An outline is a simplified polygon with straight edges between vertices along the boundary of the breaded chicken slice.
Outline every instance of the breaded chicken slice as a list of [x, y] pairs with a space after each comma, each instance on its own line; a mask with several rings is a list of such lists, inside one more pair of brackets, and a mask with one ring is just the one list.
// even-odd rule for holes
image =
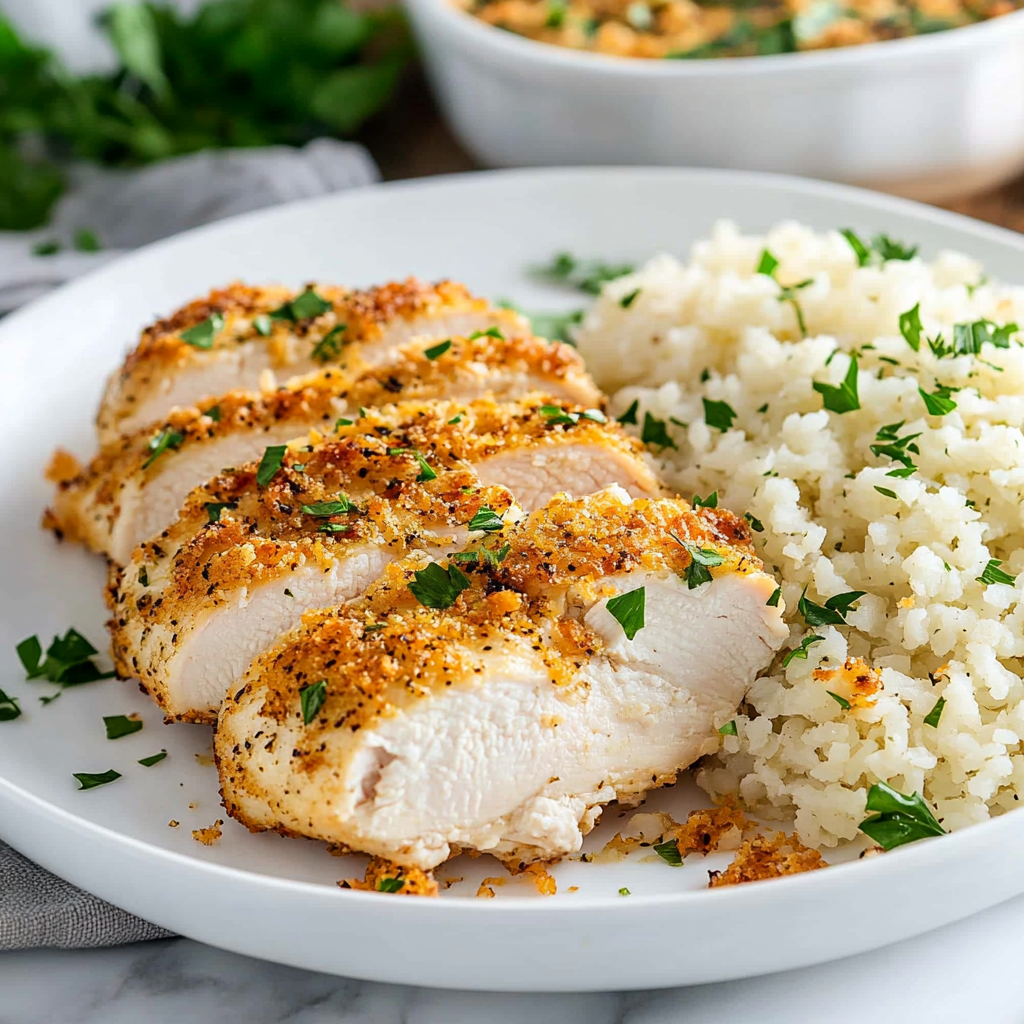
[[344, 363], [328, 367], [271, 392], [231, 391], [203, 407], [180, 407], [159, 423], [109, 442], [84, 470], [62, 481], [44, 523], [68, 540], [78, 541], [122, 564], [136, 546], [160, 532], [174, 520], [190, 491], [225, 469], [258, 457], [268, 445], [283, 443], [311, 429], [330, 432], [339, 418], [358, 418], [358, 409], [410, 399], [448, 398], [468, 401], [487, 394], [503, 400], [536, 392], [585, 407], [598, 405], [602, 399], [572, 347], [532, 337], [506, 338], [486, 334], [473, 339], [455, 337], [438, 343], [420, 340], [400, 346], [387, 367], [366, 365], [355, 351]]
[[143, 331], [140, 342], [109, 382], [96, 420], [101, 444], [161, 421], [175, 406], [189, 406], [235, 389], [258, 390], [270, 370], [281, 381], [345, 359], [358, 347], [361, 361], [375, 365], [390, 361], [395, 348], [416, 337], [443, 338], [493, 329], [507, 337], [530, 334], [527, 322], [515, 312], [495, 308], [453, 281], [430, 285], [412, 278], [369, 289], [351, 291], [324, 284], [309, 285], [299, 293], [278, 287], [256, 287], [237, 283], [193, 302]]
[[438, 563], [419, 553], [389, 566], [363, 599], [336, 610], [308, 614], [298, 628], [255, 661], [220, 711], [215, 746], [226, 810], [249, 828], [324, 839], [426, 871], [459, 850], [485, 851], [514, 863], [546, 860], [573, 853], [610, 801], [634, 802], [648, 790], [674, 781], [677, 772], [719, 747], [718, 727], [730, 718], [748, 688], [789, 634], [780, 608], [768, 603], [777, 585], [754, 554], [745, 522], [722, 509], [695, 509], [682, 500], [634, 500], [617, 488], [583, 499], [560, 498], [466, 554]]

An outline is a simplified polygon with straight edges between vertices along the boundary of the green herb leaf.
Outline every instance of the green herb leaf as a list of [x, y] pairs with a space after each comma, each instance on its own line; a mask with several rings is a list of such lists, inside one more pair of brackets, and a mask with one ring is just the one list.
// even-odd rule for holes
[[429, 360], [434, 361], [451, 349], [452, 345], [452, 341], [448, 339], [424, 350], [423, 354]]
[[766, 248], [761, 252], [756, 270], [756, 273], [768, 276], [774, 278], [777, 269], [779, 265], [778, 259]]
[[778, 607], [782, 592], [781, 586], [777, 586], [766, 602], [766, 606], [773, 607]]
[[632, 591], [615, 596], [607, 601], [606, 607], [609, 612], [620, 624], [627, 639], [632, 641], [637, 633], [645, 626], [645, 588], [641, 587]]
[[273, 325], [272, 318], [266, 314], [259, 314], [253, 320], [253, 327], [259, 335], [266, 337], [272, 335]]
[[649, 412], [645, 412], [641, 435], [641, 441], [646, 444], [651, 444], [663, 449], [668, 448], [677, 449], [678, 447], [668, 432], [665, 421], [654, 416]]
[[642, 288], [637, 288], [630, 292], [619, 300], [620, 307], [627, 309], [631, 307], [641, 292]]
[[719, 497], [717, 489], [709, 494], [705, 499], [696, 494], [694, 495], [692, 503], [692, 508], [717, 508]]
[[377, 886], [377, 891], [385, 893], [398, 893], [404, 886], [404, 879], [396, 877], [384, 877], [379, 880]]
[[710, 548], [706, 549], [680, 540], [675, 534], [670, 534], [675, 541], [681, 544], [690, 556], [691, 560], [685, 571], [684, 577], [686, 581], [688, 589], [692, 590], [713, 581], [713, 577], [709, 569], [724, 564], [725, 558], [715, 550]]
[[158, 753], [138, 760], [137, 763], [144, 767], [152, 767], [167, 758], [168, 754], [166, 750], [162, 750]]
[[221, 514], [224, 509], [232, 509], [237, 508], [237, 504], [233, 502], [209, 502], [204, 505], [208, 516], [208, 524], [218, 523], [221, 518]]
[[500, 515], [484, 504], [472, 518], [469, 523], [468, 528], [472, 531], [483, 531], [489, 533], [499, 531], [503, 528], [504, 524]]
[[208, 350], [212, 348], [216, 336], [224, 327], [224, 317], [219, 313], [213, 313], [210, 317], [190, 328], [181, 332], [180, 338], [186, 343], [201, 350]]
[[840, 229], [840, 234], [846, 239], [856, 256], [859, 267], [864, 267], [871, 261], [871, 251], [857, 235], [849, 228]]
[[90, 660], [99, 652], [82, 635], [72, 628], [62, 637], [56, 635], [46, 652], [46, 657], [43, 661], [41, 647], [37, 637], [31, 637], [17, 645], [17, 652], [29, 680], [39, 678], [63, 686], [75, 686], [113, 677], [114, 672], [103, 672]]
[[850, 710], [852, 706], [850, 702], [843, 697], [831, 691], [827, 691], [825, 692], [838, 703], [843, 710]]
[[334, 327], [316, 343], [311, 353], [311, 357], [314, 361], [325, 363], [339, 356], [344, 340], [344, 335], [347, 325], [341, 324]]
[[957, 402], [949, 397], [952, 393], [952, 389], [937, 384], [937, 390], [933, 393], [929, 393], [918, 387], [919, 393], [926, 406], [927, 411], [930, 415], [943, 416], [951, 412], [957, 408]]
[[88, 228], [81, 227], [75, 230], [73, 238], [73, 246], [76, 251], [93, 253], [101, 250], [102, 246], [95, 232]]
[[705, 422], [709, 426], [724, 432], [729, 430], [737, 415], [736, 411], [727, 403], [723, 401], [714, 401], [702, 398]]
[[923, 838], [945, 834], [945, 830], [936, 820], [932, 812], [918, 792], [906, 797], [883, 782], [871, 786], [866, 803], [866, 810], [878, 812], [861, 822], [860, 829], [886, 851]]
[[142, 730], [144, 725], [143, 720], [133, 719], [123, 715], [103, 717], [107, 740], [115, 740]]
[[933, 708], [923, 720], [923, 724], [935, 728], [938, 726], [946, 702], [944, 697], [939, 697]]
[[764, 531], [764, 527], [762, 522], [750, 513], [744, 513], [744, 517], [753, 530], [759, 533]]
[[39, 257], [45, 257], [57, 254], [61, 251], [62, 247], [58, 241], [52, 240], [42, 241], [34, 245], [32, 251], [33, 255]]
[[18, 699], [10, 696], [0, 689], [0, 722], [5, 722], [14, 720], [21, 716], [22, 712]]
[[630, 890], [626, 887], [621, 887], [618, 891], [618, 896], [630, 896], [631, 894]]
[[16, 652], [29, 679], [37, 675], [42, 657], [42, 646], [37, 636], [33, 635], [19, 643], [16, 647]]
[[308, 288], [288, 305], [292, 320], [298, 321], [317, 317], [333, 309], [332, 303], [324, 299], [312, 288]]
[[988, 562], [982, 574], [976, 580], [986, 585], [996, 584], [1011, 585], [1015, 583], [1016, 577], [1010, 575], [998, 567], [1003, 564], [1001, 560], [991, 558]]
[[885, 234], [879, 233], [872, 238], [872, 247], [884, 262], [892, 260], [905, 261], [911, 260], [918, 252], [919, 246], [908, 246], [891, 238]]
[[725, 737], [725, 735], [738, 736], [738, 731], [735, 720], [731, 720], [720, 727], [719, 726], [718, 732]]
[[678, 867], [682, 865], [683, 859], [679, 851], [678, 842], [675, 840], [669, 840], [652, 846], [654, 850], [662, 860], [674, 867]]
[[142, 468], [147, 469], [163, 454], [168, 451], [177, 449], [185, 440], [184, 435], [167, 427], [153, 436], [148, 443], [148, 449], [150, 454], [144, 462]]
[[341, 427], [346, 426], [351, 426], [356, 421], [342, 417], [337, 419], [335, 426], [335, 431], [340, 430]]
[[316, 682], [300, 688], [299, 692], [302, 718], [305, 726], [310, 725], [316, 717], [325, 702], [327, 693], [327, 679], [322, 679]]
[[890, 489], [875, 485], [874, 489], [882, 495], [892, 499], [898, 499], [898, 494]]
[[353, 512], [357, 510], [355, 505], [343, 494], [339, 494], [336, 500], [325, 502], [300, 505], [301, 511], [308, 516], [319, 517], [326, 517]]
[[571, 286], [589, 294], [599, 294], [605, 283], [633, 272], [633, 266], [628, 264], [609, 264], [601, 261], [578, 259], [566, 251], [558, 254], [547, 264], [531, 268], [530, 272], [534, 277]]
[[812, 382], [814, 390], [823, 395], [823, 405], [825, 409], [840, 414], [860, 409], [858, 389], [858, 364], [856, 356], [852, 356], [847, 373], [842, 384], [836, 386], [816, 381]]
[[900, 332], [911, 348], [916, 352], [920, 350], [921, 337], [923, 330], [920, 318], [920, 302], [911, 309], [899, 315], [899, 328]]
[[256, 478], [257, 486], [262, 487], [268, 486], [273, 478], [281, 467], [287, 450], [287, 445], [268, 446], [265, 450], [257, 469]]
[[407, 585], [413, 596], [425, 607], [444, 610], [452, 606], [462, 592], [470, 587], [470, 580], [454, 565], [449, 565], [446, 570], [438, 563], [432, 562], [423, 569], [414, 572], [415, 580]]
[[214, 422], [221, 423], [221, 409], [219, 405], [215, 405], [204, 412], [204, 415], [209, 418]]
[[492, 326], [484, 330], [479, 330], [475, 331], [469, 335], [469, 340], [476, 340], [485, 337], [491, 337], [500, 340], [506, 340], [500, 329], [496, 326]]
[[824, 641], [824, 637], [816, 635], [810, 635], [803, 638], [799, 646], [789, 651], [782, 661], [782, 667], [785, 668], [794, 660], [807, 660], [809, 648], [813, 645]]
[[437, 473], [430, 467], [422, 453], [415, 449], [401, 448], [388, 448], [388, 454], [392, 456], [397, 455], [413, 455], [417, 460], [421, 470], [416, 479], [417, 482], [427, 482], [437, 478]]
[[73, 773], [73, 777], [79, 782], [79, 791], [93, 789], [113, 782], [122, 777], [120, 773], [112, 769], [105, 772], [96, 774], [90, 773]]

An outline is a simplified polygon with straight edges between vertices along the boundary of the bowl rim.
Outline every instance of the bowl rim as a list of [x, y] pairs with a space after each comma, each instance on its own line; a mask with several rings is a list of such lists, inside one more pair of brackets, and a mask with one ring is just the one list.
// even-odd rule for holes
[[1024, 34], [1024, 7], [1004, 15], [954, 29], [839, 48], [757, 56], [688, 60], [661, 60], [619, 56], [565, 47], [539, 41], [490, 25], [457, 6], [453, 0], [405, 0], [406, 5], [414, 11], [441, 24], [475, 48], [487, 47], [511, 60], [530, 61], [547, 67], [592, 74], [657, 79], [731, 78], [774, 73], [815, 73], [832, 70], [862, 70], [869, 65], [949, 54], [992, 44], [998, 35]]

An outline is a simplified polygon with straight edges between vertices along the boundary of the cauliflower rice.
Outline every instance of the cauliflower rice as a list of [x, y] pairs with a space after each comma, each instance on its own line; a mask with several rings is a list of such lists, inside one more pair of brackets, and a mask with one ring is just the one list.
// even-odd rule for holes
[[[783, 668], [783, 651], [753, 687], [719, 753], [700, 769], [697, 781], [716, 799], [734, 792], [753, 811], [769, 818], [792, 817], [801, 840], [814, 847], [856, 839], [869, 786], [881, 780], [905, 793], [922, 792], [946, 829], [955, 829], [1013, 808], [1024, 785], [1024, 505], [1024, 348], [1014, 339], [1004, 348], [985, 343], [980, 354], [936, 357], [923, 337], [917, 353], [899, 331], [899, 316], [918, 304], [925, 335], [953, 338], [953, 325], [986, 319], [998, 325], [1024, 322], [1024, 289], [988, 283], [978, 262], [947, 252], [930, 264], [918, 258], [859, 266], [852, 247], [838, 232], [823, 234], [785, 223], [764, 237], [747, 237], [725, 222], [694, 249], [690, 263], [659, 255], [638, 272], [608, 284], [576, 336], [580, 349], [618, 416], [638, 399], [638, 434], [647, 412], [661, 420], [678, 448], [661, 451], [667, 481], [685, 495], [718, 493], [720, 504], [754, 517], [756, 546], [781, 583], [793, 649], [811, 634], [824, 638]], [[808, 599], [820, 605], [833, 595], [864, 590], [843, 626], [807, 627], [797, 605], [805, 586]], [[853, 357], [858, 359], [859, 410], [827, 412], [812, 381], [840, 385]], [[896, 436], [916, 435], [911, 474], [886, 475], [904, 466], [869, 450], [880, 430], [898, 424]], [[772, 278], [755, 271], [766, 247], [780, 261], [776, 276], [784, 285], [814, 279], [795, 293], [809, 334], [802, 339], [795, 310]], [[878, 692], [857, 695], [840, 669], [849, 657], [862, 659], [881, 675]], [[935, 394], [938, 384], [949, 386], [956, 408], [943, 416], [929, 415], [918, 387]], [[736, 416], [728, 430], [707, 425], [702, 399], [728, 403]], [[979, 582], [992, 558], [1015, 580], [1012, 584]], [[945, 702], [937, 725], [925, 723], [941, 696]]]

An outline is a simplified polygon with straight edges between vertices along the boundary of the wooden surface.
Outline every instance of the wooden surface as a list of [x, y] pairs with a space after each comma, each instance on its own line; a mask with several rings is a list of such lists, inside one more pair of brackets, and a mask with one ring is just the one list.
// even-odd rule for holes
[[[370, 150], [380, 167], [386, 181], [468, 171], [479, 168], [470, 155], [462, 149], [443, 122], [420, 73], [414, 73], [404, 84], [396, 101], [387, 112], [377, 117], [361, 134], [360, 139]], [[1019, 231], [1024, 231], [1024, 177], [995, 191], [972, 196], [947, 205], [949, 209]]]

